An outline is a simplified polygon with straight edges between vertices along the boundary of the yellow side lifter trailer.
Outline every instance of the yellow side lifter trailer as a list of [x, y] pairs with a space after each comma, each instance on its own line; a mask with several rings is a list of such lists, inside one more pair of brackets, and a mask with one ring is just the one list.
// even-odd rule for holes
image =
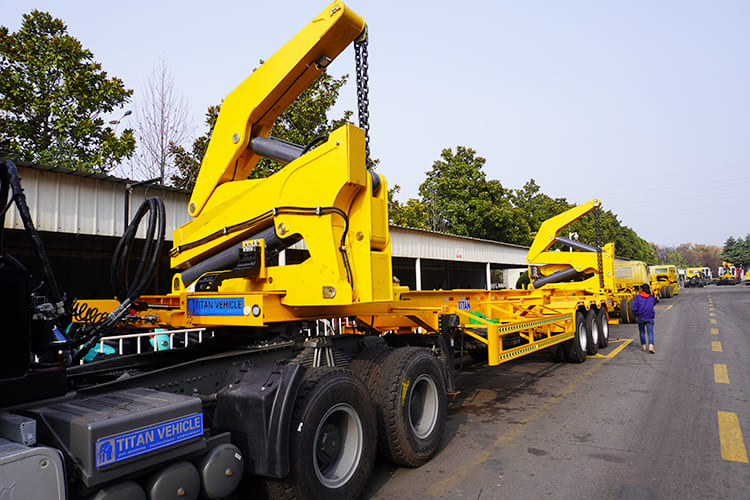
[[[224, 99], [188, 208], [191, 220], [174, 231], [170, 258], [174, 274], [168, 294], [144, 295], [164, 243], [165, 207], [157, 197], [144, 202], [116, 248], [111, 275], [116, 300], [78, 300], [71, 325], [45, 308], [32, 316], [32, 304], [45, 304], [12, 260], [0, 267], [0, 282], [19, 305], [6, 308], [8, 338], [21, 340], [6, 345], [4, 362], [0, 374], [0, 433], [15, 444], [0, 447], [0, 476], [14, 475], [18, 498], [174, 498], [252, 498], [259, 483], [269, 498], [352, 499], [364, 491], [377, 451], [398, 466], [415, 467], [427, 463], [439, 447], [446, 421], [447, 394], [454, 391], [455, 356], [469, 352], [497, 365], [550, 347], [558, 358], [578, 363], [607, 343], [607, 314], [610, 304], [612, 246], [581, 254], [547, 251], [561, 228], [600, 204], [597, 199], [545, 222], [529, 253], [529, 262], [541, 265], [533, 290], [475, 290], [415, 291], [393, 284], [386, 179], [367, 168], [367, 30], [364, 20], [340, 1], [334, 1]], [[304, 146], [270, 138], [272, 124], [351, 42], [356, 50], [360, 127], [348, 124]], [[284, 162], [284, 168], [266, 179], [246, 179], [260, 157]], [[150, 221], [142, 254], [130, 258], [140, 221]], [[22, 203], [15, 167], [3, 161], [14, 187], [15, 203]], [[280, 254], [302, 245], [306, 249], [287, 262]], [[50, 464], [50, 475], [39, 475], [39, 461]], [[8, 192], [2, 170], [0, 194]], [[29, 435], [32, 422], [41, 432]], [[568, 281], [575, 275], [590, 283]]]

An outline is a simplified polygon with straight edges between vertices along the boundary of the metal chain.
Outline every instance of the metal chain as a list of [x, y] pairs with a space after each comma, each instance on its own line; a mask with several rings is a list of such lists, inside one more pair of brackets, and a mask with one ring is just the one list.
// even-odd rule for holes
[[370, 163], [369, 126], [368, 67], [368, 35], [360, 41], [354, 42], [355, 52], [356, 71], [359, 125], [365, 132], [366, 160], [366, 164], [369, 169]]
[[602, 235], [600, 219], [600, 214], [601, 210], [598, 206], [594, 211], [595, 229], [596, 240], [598, 273], [599, 277], [600, 288], [604, 288], [605, 284], [604, 282], [603, 269], [602, 246]]

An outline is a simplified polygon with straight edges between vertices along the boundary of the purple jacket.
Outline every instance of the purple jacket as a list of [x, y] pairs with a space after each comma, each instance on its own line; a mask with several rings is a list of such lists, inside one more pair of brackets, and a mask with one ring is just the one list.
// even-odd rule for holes
[[655, 317], [655, 311], [654, 309], [656, 302], [655, 296], [642, 291], [637, 294], [633, 300], [632, 308], [635, 316], [640, 320], [653, 320]]

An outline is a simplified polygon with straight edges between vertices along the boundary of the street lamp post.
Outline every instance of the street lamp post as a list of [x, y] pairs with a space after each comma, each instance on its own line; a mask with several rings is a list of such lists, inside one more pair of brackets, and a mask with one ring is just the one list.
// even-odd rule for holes
[[[113, 134], [116, 135], [116, 132], [117, 128], [122, 120], [128, 116], [132, 114], [132, 110], [126, 110], [122, 116], [118, 119], [109, 121], [109, 125], [114, 125]], [[132, 165], [132, 161], [131, 164], [131, 177], [133, 177]], [[114, 170], [114, 165], [113, 168]]]

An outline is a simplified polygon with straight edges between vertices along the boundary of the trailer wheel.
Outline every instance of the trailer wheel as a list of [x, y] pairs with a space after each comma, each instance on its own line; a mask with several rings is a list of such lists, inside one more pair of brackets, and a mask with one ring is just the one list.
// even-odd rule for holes
[[575, 318], [576, 331], [573, 339], [565, 343], [568, 344], [567, 357], [568, 362], [581, 363], [585, 361], [587, 349], [587, 336], [585, 322], [585, 315], [580, 311], [576, 313]]
[[633, 311], [633, 298], [629, 298], [628, 301], [627, 307], [628, 313], [628, 322], [631, 323], [636, 323], [636, 319], [635, 315]]
[[352, 372], [360, 378], [372, 395], [375, 382], [379, 379], [383, 362], [393, 350], [390, 346], [383, 345], [368, 348], [360, 352], [353, 360], [349, 367]]
[[440, 443], [445, 425], [447, 406], [445, 383], [440, 364], [435, 356], [423, 348], [407, 347], [394, 350], [384, 362], [380, 377], [375, 388], [378, 422], [378, 451], [385, 458], [400, 466], [417, 467], [427, 462], [436, 451]]
[[586, 351], [587, 355], [594, 355], [598, 353], [599, 345], [599, 330], [597, 320], [597, 314], [595, 309], [591, 308], [586, 314], [585, 319], [586, 332], [587, 338]]
[[597, 314], [596, 320], [599, 330], [599, 348], [602, 349], [608, 347], [609, 336], [608, 321], [608, 315], [606, 307], [602, 306], [599, 310]]
[[363, 383], [349, 370], [331, 367], [320, 367], [307, 372], [294, 407], [290, 434], [290, 474], [280, 481], [268, 481], [266, 487], [270, 498], [322, 499], [351, 499], [359, 496], [366, 484], [374, 463], [376, 434], [375, 407]]
[[628, 299], [624, 297], [621, 301], [620, 306], [620, 321], [623, 323], [629, 323], [628, 310]]

